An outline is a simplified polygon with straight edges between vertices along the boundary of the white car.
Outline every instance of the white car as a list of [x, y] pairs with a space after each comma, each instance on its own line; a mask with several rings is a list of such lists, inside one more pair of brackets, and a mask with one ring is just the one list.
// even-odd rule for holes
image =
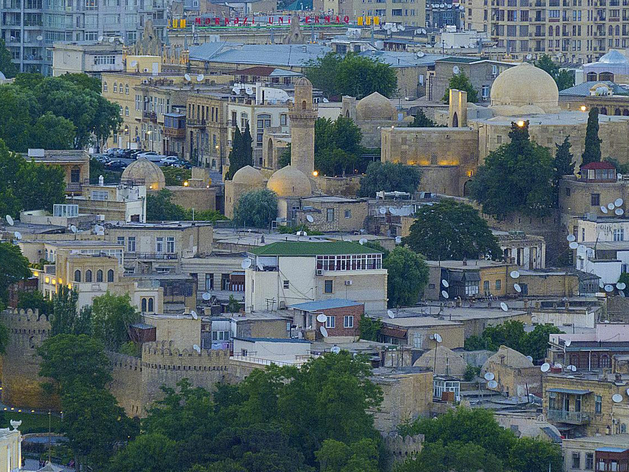
[[152, 162], [159, 163], [162, 159], [167, 157], [167, 156], [159, 154], [158, 153], [153, 151], [149, 151], [149, 152], [142, 153], [138, 155], [138, 159], [141, 158], [145, 158], [150, 161]]
[[163, 165], [167, 165], [167, 166], [180, 163], [179, 162], [179, 158], [175, 156], [167, 156], [169, 157], [162, 158], [160, 162]]

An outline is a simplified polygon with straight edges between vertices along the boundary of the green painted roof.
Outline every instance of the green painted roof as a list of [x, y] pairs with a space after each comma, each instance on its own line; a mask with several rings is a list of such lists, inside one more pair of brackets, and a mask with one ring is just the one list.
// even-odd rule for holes
[[290, 257], [305, 256], [330, 255], [357, 254], [380, 254], [381, 252], [369, 247], [365, 247], [357, 243], [344, 241], [326, 242], [290, 242], [278, 242], [253, 249], [250, 252], [258, 256], [286, 256]]

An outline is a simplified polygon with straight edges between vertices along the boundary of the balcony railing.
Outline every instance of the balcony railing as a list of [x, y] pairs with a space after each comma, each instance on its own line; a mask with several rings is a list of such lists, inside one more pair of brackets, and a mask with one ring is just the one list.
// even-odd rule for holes
[[204, 128], [206, 125], [206, 120], [202, 119], [187, 119], [187, 126], [193, 128]]
[[157, 122], [157, 114], [154, 112], [147, 111], [143, 111], [143, 113], [142, 117], [143, 121]]
[[161, 260], [177, 260], [180, 256], [176, 253], [143, 253], [129, 252], [125, 252], [125, 257], [128, 259]]
[[186, 135], [186, 131], [185, 128], [173, 128], [165, 127], [164, 130], [164, 135], [168, 137], [184, 139]]
[[590, 419], [589, 415], [582, 412], [578, 412], [562, 410], [548, 410], [548, 420], [553, 421], [579, 425], [582, 424], [589, 423]]

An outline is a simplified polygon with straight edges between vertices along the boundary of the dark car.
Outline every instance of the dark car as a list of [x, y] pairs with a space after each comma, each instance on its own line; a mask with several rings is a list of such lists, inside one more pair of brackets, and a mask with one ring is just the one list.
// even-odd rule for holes
[[128, 164], [120, 160], [112, 160], [112, 161], [105, 164], [105, 166], [108, 170], [112, 170], [119, 171], [124, 170], [128, 165]]

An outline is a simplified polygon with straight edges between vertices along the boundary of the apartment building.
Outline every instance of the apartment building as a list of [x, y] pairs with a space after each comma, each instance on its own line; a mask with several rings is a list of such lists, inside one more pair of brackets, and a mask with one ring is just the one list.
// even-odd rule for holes
[[523, 60], [536, 59], [546, 53], [559, 63], [574, 64], [594, 62], [612, 48], [626, 48], [629, 44], [629, 0], [466, 0], [466, 29], [487, 32], [498, 48], [504, 48], [513, 60]]
[[394, 23], [401, 24], [405, 26], [418, 26], [422, 27], [426, 25], [426, 0], [338, 0], [338, 11], [341, 16], [349, 16], [350, 18], [363, 17], [378, 17], [381, 24], [389, 22]]

